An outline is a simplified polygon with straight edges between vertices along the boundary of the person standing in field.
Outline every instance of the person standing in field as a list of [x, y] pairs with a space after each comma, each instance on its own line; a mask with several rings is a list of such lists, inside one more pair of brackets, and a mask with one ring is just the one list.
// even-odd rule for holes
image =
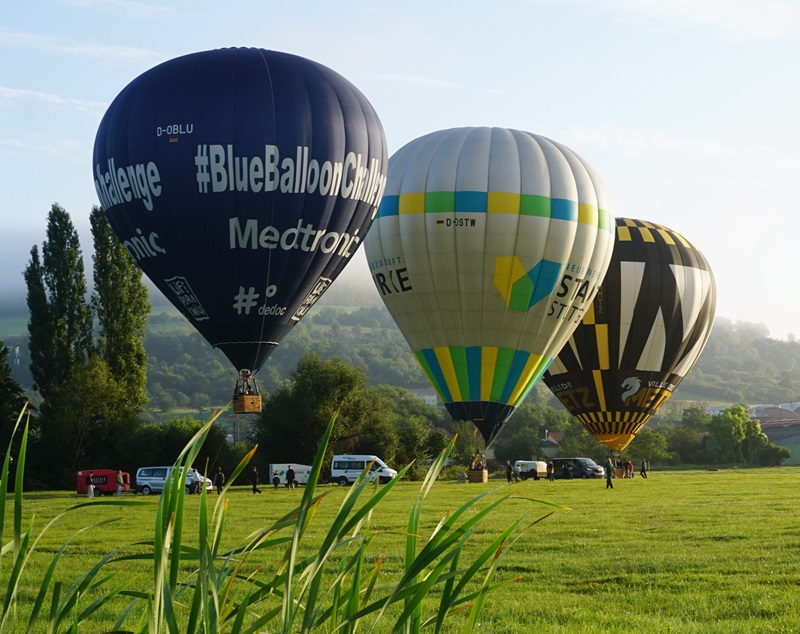
[[252, 486], [253, 494], [260, 493], [262, 492], [258, 487], [258, 482], [259, 480], [257, 468], [253, 466], [250, 477], [251, 482]]
[[198, 470], [195, 468], [193, 468], [192, 473], [192, 488], [190, 489], [190, 493], [201, 494], [205, 484], [204, 478], [200, 475]]
[[547, 462], [547, 469], [546, 467], [548, 481], [553, 482], [554, 482], [554, 473], [555, 469], [554, 465], [552, 461]]
[[93, 472], [88, 472], [90, 473], [86, 476], [87, 496], [89, 498], [94, 498]]
[[289, 465], [286, 472], [286, 484], [287, 488], [292, 489], [296, 488], [296, 484], [295, 473], [291, 465]]
[[118, 470], [116, 474], [116, 496], [121, 496], [122, 491], [124, 483], [123, 476], [121, 470]]
[[224, 485], [225, 481], [225, 476], [222, 470], [221, 466], [218, 466], [218, 470], [215, 476], [214, 482], [219, 496], [221, 495], [222, 489]]
[[614, 488], [613, 484], [614, 464], [609, 457], [605, 466], [606, 488]]
[[277, 491], [279, 487], [280, 481], [279, 471], [275, 470], [272, 478], [273, 488], [274, 491]]
[[645, 459], [643, 457], [641, 464], [640, 475], [645, 479], [647, 479], [647, 464]]
[[513, 469], [509, 459], [507, 459], [505, 467], [506, 475], [508, 483], [512, 483], [512, 477]]

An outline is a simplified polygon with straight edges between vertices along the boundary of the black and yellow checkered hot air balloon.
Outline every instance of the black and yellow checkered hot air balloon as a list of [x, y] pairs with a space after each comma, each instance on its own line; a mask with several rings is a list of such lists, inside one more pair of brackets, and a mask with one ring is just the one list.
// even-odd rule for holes
[[636, 434], [669, 398], [699, 357], [711, 332], [716, 306], [716, 289], [712, 271], [704, 256], [685, 238], [671, 229], [650, 222], [617, 217], [617, 238], [608, 271], [591, 307], [574, 333], [547, 371], [543, 380], [563, 404], [595, 438], [617, 451], [624, 450]]

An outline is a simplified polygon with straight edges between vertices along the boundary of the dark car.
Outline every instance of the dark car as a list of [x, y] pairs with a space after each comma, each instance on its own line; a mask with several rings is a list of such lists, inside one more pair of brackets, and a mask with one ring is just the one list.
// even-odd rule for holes
[[577, 479], [604, 478], [604, 468], [596, 463], [590, 458], [579, 457], [577, 458], [556, 458], [552, 459], [555, 470], [555, 478], [560, 479]]

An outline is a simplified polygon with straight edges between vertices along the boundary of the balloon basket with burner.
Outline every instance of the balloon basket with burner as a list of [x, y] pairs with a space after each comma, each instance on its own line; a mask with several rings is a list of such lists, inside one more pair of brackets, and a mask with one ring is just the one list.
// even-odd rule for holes
[[488, 470], [484, 469], [472, 469], [468, 471], [468, 482], [473, 483], [488, 483]]
[[237, 380], [232, 399], [233, 409], [234, 413], [238, 414], [253, 413], [261, 413], [262, 409], [262, 400], [258, 390], [258, 387], [255, 379], [249, 371], [243, 370]]
[[243, 394], [241, 395], [235, 395], [232, 400], [233, 404], [233, 411], [238, 414], [243, 413], [260, 413], [262, 410], [262, 400], [260, 394]]

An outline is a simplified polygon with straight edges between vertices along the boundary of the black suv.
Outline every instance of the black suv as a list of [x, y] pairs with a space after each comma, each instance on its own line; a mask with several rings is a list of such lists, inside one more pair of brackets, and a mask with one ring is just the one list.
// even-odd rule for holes
[[553, 458], [554, 472], [555, 478], [566, 479], [577, 479], [600, 478], [604, 478], [604, 468], [596, 464], [592, 459], [580, 457], [578, 458]]

